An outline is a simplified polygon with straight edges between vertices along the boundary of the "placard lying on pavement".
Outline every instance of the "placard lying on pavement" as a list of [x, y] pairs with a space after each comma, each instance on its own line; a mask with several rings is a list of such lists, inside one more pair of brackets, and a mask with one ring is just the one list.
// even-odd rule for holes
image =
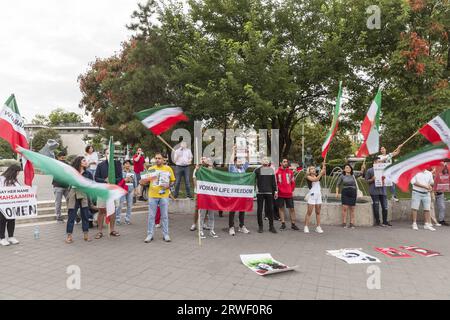
[[291, 271], [299, 267], [297, 266], [289, 267], [282, 263], [273, 259], [271, 255], [267, 253], [263, 254], [256, 254], [240, 255], [241, 261], [245, 265], [253, 271], [260, 275], [266, 275], [278, 273], [282, 272]]
[[363, 252], [358, 249], [351, 249], [347, 248], [349, 249], [330, 250], [326, 250], [328, 254], [346, 262], [350, 264], [354, 264], [375, 263], [381, 263], [381, 261], [377, 258], [369, 255]]
[[37, 216], [37, 206], [36, 187], [19, 186], [21, 187], [2, 187], [0, 190], [0, 212], [7, 220], [14, 219], [23, 219]]
[[440, 253], [432, 250], [421, 248], [414, 246], [402, 246], [399, 248], [407, 250], [414, 253], [427, 257], [442, 256]]
[[384, 248], [376, 247], [375, 250], [383, 254], [392, 258], [410, 258], [414, 257], [404, 252], [400, 251], [395, 248], [390, 247]]

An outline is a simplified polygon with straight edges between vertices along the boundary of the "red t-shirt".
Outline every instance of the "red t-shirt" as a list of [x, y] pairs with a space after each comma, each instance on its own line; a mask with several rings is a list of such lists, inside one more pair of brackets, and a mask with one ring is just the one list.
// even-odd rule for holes
[[144, 156], [140, 155], [142, 156], [137, 161], [136, 159], [138, 156], [138, 154], [137, 154], [133, 156], [133, 164], [134, 172], [138, 174], [140, 174], [143, 170], [144, 172], [144, 166], [145, 160]]

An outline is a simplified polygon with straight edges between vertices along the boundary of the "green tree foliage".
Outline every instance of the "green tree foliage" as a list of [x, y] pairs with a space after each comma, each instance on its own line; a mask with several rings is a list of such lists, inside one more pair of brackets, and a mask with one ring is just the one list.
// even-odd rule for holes
[[83, 121], [82, 117], [78, 114], [74, 112], [67, 112], [63, 109], [62, 108], [58, 108], [54, 110], [53, 110], [48, 117], [50, 126], [57, 126], [62, 124], [73, 123], [80, 123]]
[[45, 116], [40, 114], [37, 114], [32, 120], [32, 124], [37, 125], [45, 125], [45, 126], [49, 125], [49, 122], [48, 117]]
[[11, 148], [9, 143], [2, 139], [0, 139], [0, 158], [5, 159], [11, 159], [15, 158], [15, 155], [12, 149]]
[[42, 130], [37, 131], [33, 138], [32, 143], [33, 150], [38, 152], [39, 151], [44, 147], [49, 139], [51, 139], [56, 140], [59, 144], [58, 151], [61, 151], [65, 149], [63, 145], [61, 137], [56, 130], [52, 129], [40, 129]]

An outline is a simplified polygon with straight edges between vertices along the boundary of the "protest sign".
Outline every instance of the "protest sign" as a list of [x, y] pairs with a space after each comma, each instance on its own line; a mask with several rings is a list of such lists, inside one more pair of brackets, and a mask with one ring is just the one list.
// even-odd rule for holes
[[23, 219], [37, 216], [37, 208], [36, 187], [18, 186], [20, 187], [4, 187], [0, 188], [0, 212], [7, 220], [14, 219]]
[[414, 246], [403, 246], [399, 248], [418, 254], [425, 257], [429, 257], [442, 256], [440, 253], [432, 250], [427, 249]]
[[369, 255], [363, 252], [358, 249], [340, 249], [338, 250], [327, 250], [328, 254], [346, 262], [349, 264], [355, 264], [376, 263], [380, 263], [381, 261], [377, 258]]
[[400, 251], [394, 248], [390, 247], [384, 248], [376, 247], [375, 250], [383, 254], [392, 258], [410, 258], [414, 257], [406, 253]]
[[[391, 181], [386, 177], [384, 177], [384, 170], [388, 165], [389, 167], [389, 163], [377, 163], [373, 165], [374, 170], [375, 182], [375, 186], [377, 187], [388, 186], [392, 186], [392, 181]], [[384, 184], [383, 182], [384, 179]]]
[[435, 180], [433, 181], [435, 182], [434, 187], [434, 191], [441, 192], [449, 192], [450, 190], [450, 177], [449, 170], [446, 164], [445, 165], [441, 165], [437, 167], [436, 168]]
[[243, 264], [259, 275], [266, 275], [278, 273], [282, 272], [291, 271], [299, 267], [298, 266], [290, 267], [280, 262], [275, 260], [270, 254], [267, 253], [263, 254], [256, 254], [240, 255], [241, 260]]

